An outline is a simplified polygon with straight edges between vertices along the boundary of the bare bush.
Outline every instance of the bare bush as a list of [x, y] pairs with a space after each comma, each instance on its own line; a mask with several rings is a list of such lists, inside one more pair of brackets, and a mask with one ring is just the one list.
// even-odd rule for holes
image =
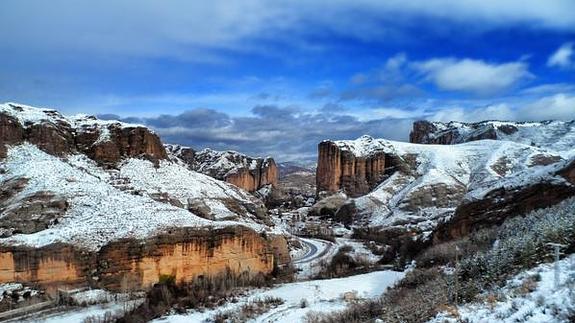
[[243, 305], [238, 309], [219, 312], [214, 316], [213, 321], [216, 323], [240, 323], [247, 322], [252, 319], [284, 303], [284, 300], [280, 298], [268, 296], [263, 299], [257, 299]]
[[268, 278], [261, 274], [255, 275], [251, 275], [247, 272], [237, 274], [228, 269], [227, 271], [215, 276], [198, 276], [192, 282], [186, 283], [176, 283], [172, 277], [166, 276], [161, 277], [161, 282], [157, 283], [153, 287], [146, 295], [145, 301], [137, 308], [128, 313], [117, 322], [146, 322], [154, 318], [161, 316], [169, 310], [173, 309], [177, 312], [183, 312], [187, 309], [194, 308], [212, 308], [223, 304], [228, 300], [234, 297], [246, 287], [259, 287], [270, 286], [271, 282]]

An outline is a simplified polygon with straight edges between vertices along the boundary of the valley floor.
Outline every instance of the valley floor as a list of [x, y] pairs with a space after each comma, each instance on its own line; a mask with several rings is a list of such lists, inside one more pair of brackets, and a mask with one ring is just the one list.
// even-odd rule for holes
[[273, 288], [252, 290], [248, 295], [241, 298], [235, 303], [225, 305], [219, 308], [202, 312], [193, 311], [182, 315], [170, 315], [154, 321], [160, 323], [199, 322], [208, 321], [220, 312], [227, 311], [239, 311], [242, 306], [256, 300], [271, 297], [283, 299], [284, 303], [253, 319], [254, 322], [302, 322], [308, 313], [314, 312], [319, 313], [336, 311], [344, 309], [349, 303], [363, 299], [379, 297], [387, 288], [392, 286], [403, 277], [404, 273], [392, 271], [379, 271], [366, 274], [327, 280], [313, 280], [279, 285]]

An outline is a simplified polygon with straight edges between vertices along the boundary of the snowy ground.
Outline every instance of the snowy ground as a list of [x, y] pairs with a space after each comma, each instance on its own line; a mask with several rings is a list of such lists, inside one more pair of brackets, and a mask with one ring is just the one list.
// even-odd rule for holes
[[[544, 264], [520, 274], [507, 282], [506, 286], [499, 290], [493, 291], [485, 295], [487, 300], [491, 298], [495, 301], [476, 303], [460, 306], [457, 310], [458, 316], [454, 316], [447, 313], [441, 313], [430, 322], [436, 323], [451, 322], [534, 322], [570, 322], [575, 316], [575, 254], [556, 263]], [[555, 264], [559, 269], [559, 284], [555, 287]]]
[[[380, 271], [366, 274], [327, 280], [318, 280], [285, 284], [269, 289], [254, 290], [234, 304], [228, 304], [216, 309], [203, 312], [192, 312], [182, 315], [170, 315], [154, 321], [158, 323], [201, 322], [207, 321], [220, 311], [238, 309], [243, 305], [251, 301], [269, 296], [283, 299], [285, 303], [253, 320], [255, 322], [301, 322], [308, 312], [330, 312], [344, 309], [348, 303], [342, 298], [344, 294], [353, 294], [360, 298], [374, 298], [384, 293], [387, 288], [392, 286], [403, 277], [404, 273], [391, 271]], [[301, 305], [303, 299], [308, 305], [302, 309]]]
[[135, 300], [123, 302], [113, 302], [89, 306], [82, 308], [76, 308], [71, 311], [65, 312], [59, 312], [40, 318], [36, 317], [21, 321], [23, 322], [63, 323], [82, 322], [89, 317], [101, 319], [108, 311], [114, 316], [120, 316], [127, 310], [137, 307], [143, 300], [139, 300]]

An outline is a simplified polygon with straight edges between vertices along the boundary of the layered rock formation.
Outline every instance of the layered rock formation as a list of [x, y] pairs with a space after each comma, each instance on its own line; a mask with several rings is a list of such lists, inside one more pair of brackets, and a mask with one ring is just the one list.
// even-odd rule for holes
[[179, 159], [188, 165], [191, 169], [235, 185], [247, 191], [252, 192], [269, 185], [276, 188], [278, 184], [278, 169], [274, 160], [270, 157], [263, 158], [259, 157], [252, 157], [233, 151], [216, 151], [209, 149], [205, 149], [200, 151], [196, 151], [191, 148], [177, 145], [165, 145], [171, 156], [171, 157]]
[[177, 281], [189, 281], [200, 275], [210, 276], [229, 270], [235, 273], [268, 274], [277, 266], [289, 261], [285, 254], [286, 246], [284, 239], [266, 239], [252, 230], [240, 227], [229, 227], [223, 229], [205, 230], [188, 228], [184, 229], [175, 228], [164, 234], [143, 240], [127, 239], [112, 242], [96, 252], [86, 252], [65, 244], [55, 244], [36, 249], [24, 247], [0, 247], [0, 283], [17, 281], [38, 284], [46, 288], [61, 288], [88, 285], [92, 287], [119, 290], [126, 287], [131, 290], [146, 289], [159, 280], [162, 275], [174, 276]]
[[[340, 142], [324, 141], [318, 145], [318, 163], [316, 176], [317, 188], [317, 192], [336, 192], [340, 190], [344, 191], [348, 195], [354, 197], [363, 195], [369, 192], [382, 181], [386, 173], [386, 158], [388, 163], [390, 160], [383, 151], [372, 151], [367, 154], [357, 154]], [[370, 136], [365, 138], [370, 141]]]
[[18, 144], [24, 142], [30, 142], [49, 154], [60, 156], [73, 153], [83, 153], [102, 165], [113, 166], [123, 158], [136, 157], [143, 157], [155, 161], [167, 158], [167, 154], [160, 141], [159, 137], [146, 127], [113, 121], [104, 121], [88, 116], [82, 116], [66, 118], [54, 110], [46, 109], [40, 109], [12, 103], [0, 104], [0, 158], [4, 158], [6, 154], [6, 146]]
[[[500, 224], [508, 217], [526, 213], [534, 209], [546, 207], [556, 204], [569, 197], [575, 195], [573, 171], [575, 167], [569, 162], [575, 155], [573, 148], [575, 141], [575, 122], [550, 121], [538, 122], [521, 122], [487, 121], [473, 123], [451, 122], [447, 123], [420, 121], [414, 123], [409, 140], [414, 143], [451, 145], [487, 139], [503, 141], [499, 145], [510, 148], [499, 156], [490, 160], [490, 170], [500, 177], [488, 186], [484, 185], [481, 194], [468, 194], [458, 205], [451, 219], [439, 227], [434, 235], [434, 240], [438, 242], [461, 237], [476, 229]], [[518, 159], [522, 159], [522, 152], [514, 153], [510, 150], [527, 145], [540, 149], [527, 155], [526, 161], [530, 168], [538, 169], [544, 167], [548, 169], [545, 176], [541, 176], [527, 170], [519, 174], [513, 165], [518, 163]], [[523, 176], [523, 180], [518, 179]]]

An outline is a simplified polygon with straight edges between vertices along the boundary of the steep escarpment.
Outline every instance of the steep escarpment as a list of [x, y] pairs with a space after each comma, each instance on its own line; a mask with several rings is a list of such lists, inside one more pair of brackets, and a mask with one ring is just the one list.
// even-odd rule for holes
[[122, 158], [137, 157], [143, 157], [155, 161], [168, 158], [166, 152], [160, 141], [159, 137], [146, 127], [113, 121], [103, 121], [90, 116], [65, 117], [56, 111], [49, 109], [40, 109], [14, 103], [0, 104], [0, 158], [4, 158], [6, 154], [6, 146], [27, 142], [32, 143], [47, 153], [58, 156], [75, 153], [83, 153], [102, 165], [115, 166]]
[[250, 229], [238, 226], [219, 229], [172, 228], [165, 233], [142, 240], [126, 239], [111, 242], [97, 251], [84, 251], [68, 244], [59, 243], [36, 248], [13, 246], [0, 246], [0, 283], [18, 281], [38, 284], [47, 288], [70, 286], [87, 286], [117, 290], [127, 287], [132, 290], [148, 288], [159, 280], [162, 275], [173, 276], [178, 281], [189, 281], [200, 275], [209, 276], [229, 270], [235, 273], [268, 274], [285, 259], [284, 255], [274, 252], [272, 241], [263, 237]]
[[269, 185], [273, 187], [277, 187], [279, 174], [275, 161], [270, 157], [252, 157], [233, 151], [216, 151], [209, 149], [205, 149], [200, 151], [196, 151], [191, 148], [177, 145], [165, 145], [171, 157], [178, 159], [186, 164], [193, 170], [233, 184], [247, 191], [252, 192]]
[[[324, 141], [318, 145], [318, 163], [316, 176], [317, 192], [327, 191], [328, 192], [335, 192], [342, 190], [348, 195], [353, 197], [363, 195], [369, 192], [380, 183], [386, 174], [386, 166], [391, 167], [390, 163], [391, 159], [382, 151], [371, 151], [367, 154], [356, 154], [353, 149], [350, 149], [340, 142]], [[370, 140], [369, 136], [364, 139]]]

